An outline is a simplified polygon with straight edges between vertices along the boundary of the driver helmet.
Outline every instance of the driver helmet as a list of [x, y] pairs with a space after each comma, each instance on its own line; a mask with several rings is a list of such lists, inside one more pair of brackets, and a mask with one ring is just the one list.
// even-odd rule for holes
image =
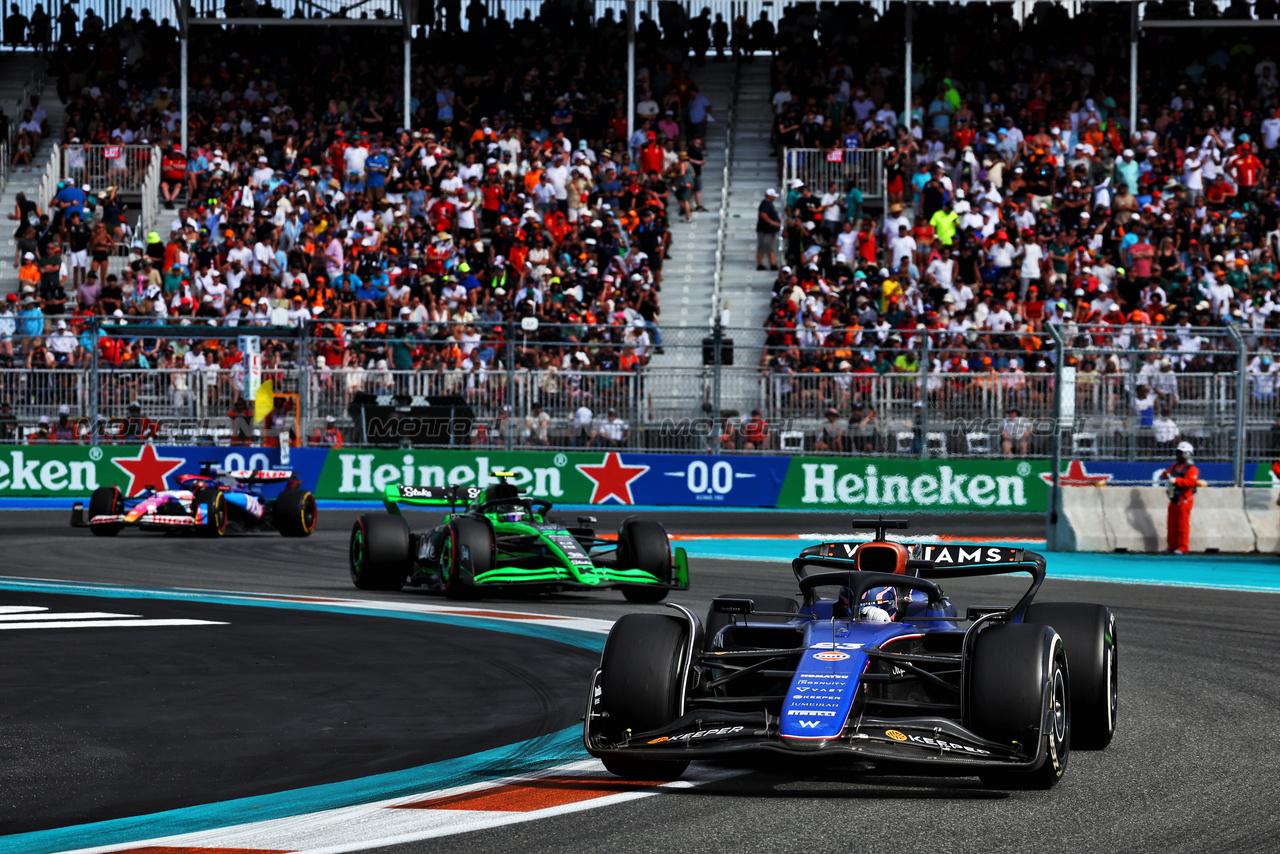
[[526, 512], [522, 509], [513, 508], [508, 512], [501, 514], [502, 521], [507, 522], [516, 522], [523, 521], [526, 517]]
[[848, 619], [860, 618], [886, 622], [894, 620], [898, 612], [898, 596], [896, 588], [890, 587], [875, 588], [864, 593], [856, 608], [854, 606], [854, 592], [852, 588], [841, 586], [837, 600], [833, 607], [833, 617]]
[[895, 619], [898, 612], [898, 597], [897, 590], [892, 587], [882, 587], [870, 590], [863, 594], [859, 608], [859, 615], [864, 619], [887, 622]]

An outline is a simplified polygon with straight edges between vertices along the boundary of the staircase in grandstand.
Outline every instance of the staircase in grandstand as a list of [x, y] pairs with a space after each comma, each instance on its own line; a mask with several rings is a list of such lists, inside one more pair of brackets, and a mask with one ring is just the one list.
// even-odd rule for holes
[[755, 261], [757, 208], [767, 189], [778, 187], [777, 158], [772, 155], [769, 140], [771, 123], [769, 62], [762, 56], [740, 67], [732, 155], [724, 248], [721, 259], [719, 301], [729, 311], [728, 326], [742, 327], [734, 330], [734, 369], [725, 371], [721, 393], [721, 408], [747, 410], [758, 395], [755, 367], [760, 364], [764, 334], [757, 329], [767, 315], [772, 286], [777, 273], [769, 270], [757, 271]]
[[[38, 54], [22, 52], [7, 55], [0, 59], [0, 105], [15, 131], [3, 140], [3, 162], [0, 166], [0, 174], [5, 177], [0, 183], [0, 212], [6, 216], [0, 223], [0, 296], [18, 291], [18, 273], [14, 264], [16, 249], [15, 234], [18, 224], [7, 219], [15, 211], [17, 194], [22, 193], [45, 209], [44, 200], [40, 199], [42, 180], [63, 124], [63, 108], [57, 96], [54, 77], [43, 74]], [[13, 165], [14, 149], [17, 137], [16, 128], [33, 94], [38, 96], [48, 115], [47, 125], [48, 133], [43, 136], [27, 164]]]
[[[729, 131], [729, 109], [734, 75], [732, 63], [709, 62], [703, 67], [693, 69], [693, 75], [702, 92], [711, 101], [713, 120], [707, 126], [701, 196], [706, 212], [695, 212], [693, 222], [687, 223], [682, 220], [673, 192], [668, 217], [673, 244], [669, 257], [664, 264], [660, 322], [665, 335], [681, 340], [699, 339], [705, 334], [713, 298], [717, 235], [721, 215], [726, 144]], [[700, 364], [700, 351], [692, 347], [673, 346], [654, 356], [653, 366], [676, 367], [692, 367]]]

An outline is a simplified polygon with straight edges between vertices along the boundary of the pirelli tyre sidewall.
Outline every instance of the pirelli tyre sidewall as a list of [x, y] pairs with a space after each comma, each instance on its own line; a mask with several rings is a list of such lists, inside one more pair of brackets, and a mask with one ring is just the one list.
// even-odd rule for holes
[[398, 590], [403, 587], [410, 569], [410, 532], [407, 522], [400, 516], [386, 513], [360, 515], [354, 523], [349, 545], [349, 565], [352, 582], [357, 588], [365, 590]]
[[447, 597], [458, 599], [472, 598], [477, 594], [475, 578], [493, 568], [495, 551], [493, 528], [489, 521], [466, 516], [457, 516], [449, 522], [441, 548], [441, 571]]
[[[657, 521], [630, 517], [623, 522], [619, 531], [618, 561], [621, 567], [639, 569], [653, 575], [665, 585], [672, 581], [672, 560], [669, 537], [663, 526]], [[662, 601], [667, 596], [668, 588], [651, 585], [629, 585], [622, 588], [625, 597], [629, 602], [653, 604]]]
[[1024, 621], [1051, 626], [1061, 635], [1065, 644], [1071, 679], [1071, 706], [1072, 744], [1074, 749], [1096, 750], [1106, 748], [1114, 738], [1118, 714], [1118, 635], [1114, 614], [1106, 606], [1090, 603], [1045, 603], [1028, 606]]
[[[664, 614], [627, 614], [616, 622], [610, 632], [601, 658], [600, 691], [600, 708], [607, 716], [603, 735], [615, 743], [626, 741], [630, 736], [667, 725], [679, 715], [686, 687], [685, 670], [689, 625], [684, 620]], [[623, 778], [666, 780], [678, 778], [688, 766], [688, 761], [637, 760], [613, 756], [602, 759], [607, 769]]]
[[226, 531], [228, 515], [228, 507], [225, 496], [221, 491], [215, 488], [205, 488], [196, 492], [193, 497], [193, 510], [202, 506], [206, 507], [201, 533], [209, 537], [222, 537]]
[[[114, 515], [123, 515], [125, 505], [124, 498], [119, 488], [115, 486], [105, 486], [94, 490], [90, 497], [88, 508], [88, 517], [91, 521], [95, 516]], [[118, 523], [106, 524], [90, 525], [91, 533], [97, 536], [115, 537], [124, 526]]]
[[979, 776], [992, 787], [1014, 789], [1047, 789], [1058, 783], [1066, 772], [1071, 748], [1070, 679], [1066, 650], [1061, 636], [1050, 626], [1025, 623], [984, 627], [976, 638], [968, 672], [968, 704], [966, 724], [981, 736], [1006, 744], [1020, 743], [1033, 753], [1043, 745], [1045, 760], [1030, 771], [985, 772]]
[[295, 488], [282, 491], [276, 500], [272, 518], [274, 526], [283, 537], [302, 537], [309, 536], [314, 528], [317, 516], [316, 502], [312, 492]]

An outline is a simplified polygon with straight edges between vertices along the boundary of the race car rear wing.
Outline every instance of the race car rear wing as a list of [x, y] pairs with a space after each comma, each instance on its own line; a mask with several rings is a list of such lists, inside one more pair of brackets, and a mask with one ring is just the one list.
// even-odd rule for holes
[[[997, 615], [1006, 621], [1018, 621], [1038, 591], [1046, 575], [1046, 560], [1044, 556], [1021, 548], [975, 544], [901, 543], [909, 550], [905, 568], [908, 577], [932, 580], [1024, 573], [1031, 575], [1031, 586], [1013, 606], [970, 608], [969, 620], [984, 615]], [[802, 589], [806, 589], [806, 579], [814, 577], [810, 570], [852, 570], [860, 542], [823, 543], [805, 548], [791, 564]], [[885, 527], [907, 527], [896, 520], [877, 519], [875, 523], [877, 538], [871, 542], [883, 541]], [[862, 520], [855, 520], [855, 527], [870, 527]]]
[[200, 460], [198, 476], [206, 478], [213, 478], [221, 476], [229, 477], [243, 484], [255, 484], [285, 482], [293, 478], [295, 473], [291, 470], [279, 469], [247, 469], [223, 470], [217, 460]]
[[452, 510], [459, 505], [469, 505], [482, 495], [484, 491], [482, 487], [474, 486], [424, 486], [390, 485], [385, 488], [383, 502], [388, 512], [400, 515], [399, 505], [419, 507], [448, 507]]
[[225, 472], [225, 475], [241, 483], [246, 484], [273, 483], [287, 481], [292, 478], [295, 473], [291, 470], [230, 470]]

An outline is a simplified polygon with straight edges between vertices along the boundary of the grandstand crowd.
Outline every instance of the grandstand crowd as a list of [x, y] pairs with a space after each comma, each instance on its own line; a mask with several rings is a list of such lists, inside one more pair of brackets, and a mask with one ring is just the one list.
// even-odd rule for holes
[[[1227, 336], [1194, 332], [1237, 323], [1262, 347], [1270, 347], [1280, 319], [1275, 270], [1280, 237], [1275, 181], [1280, 165], [1280, 111], [1275, 50], [1240, 29], [1147, 41], [1136, 129], [1127, 128], [1127, 24], [1110, 30], [1098, 15], [1070, 19], [1060, 10], [1046, 12], [1055, 35], [1037, 43], [1008, 20], [982, 35], [981, 50], [972, 49], [973, 26], [941, 27], [943, 46], [918, 70], [911, 114], [901, 115], [901, 84], [848, 13], [837, 6], [820, 12], [792, 6], [793, 13], [814, 18], [795, 29], [837, 33], [825, 54], [807, 51], [804, 38], [780, 47], [772, 67], [775, 147], [818, 149], [818, 159], [838, 159], [842, 149], [879, 148], [886, 151], [887, 211], [869, 211], [859, 186], [807, 186], [799, 179], [761, 201], [759, 266], [779, 267], [769, 341], [784, 351], [764, 357], [781, 370], [917, 370], [917, 360], [879, 351], [913, 347], [929, 329], [935, 371], [1051, 371], [1054, 343], [1044, 328], [1049, 321], [1066, 324], [1074, 343], [1211, 351], [1228, 348]], [[1174, 360], [1177, 370], [1230, 369], [1229, 359], [1212, 353]], [[1123, 360], [1113, 357], [1085, 367], [1117, 371]], [[974, 14], [952, 8], [937, 14], [956, 23]], [[779, 234], [783, 264], [769, 254]], [[1040, 51], [1030, 45], [1056, 43], [1069, 49]], [[1168, 329], [1131, 336], [1137, 325]]]
[[[887, 205], [873, 210], [858, 186], [787, 186], [761, 201], [759, 265], [779, 268], [764, 359], [779, 372], [905, 372], [919, 369], [913, 350], [929, 329], [935, 371], [1051, 372], [1055, 359], [1047, 322], [1165, 327], [1141, 340], [1183, 353], [1174, 370], [1212, 370], [1223, 338], [1194, 331], [1237, 323], [1266, 343], [1280, 322], [1276, 277], [1280, 111], [1274, 50], [1244, 30], [1154, 36], [1144, 54], [1137, 128], [1127, 128], [1127, 20], [1104, 8], [1070, 20], [1061, 8], [1043, 10], [1021, 30], [1003, 8], [940, 6], [925, 31], [940, 42], [915, 69], [912, 112], [901, 115], [900, 35], [853, 4], [794, 4], [777, 26], [659, 4], [657, 20], [639, 13], [635, 132], [627, 136], [625, 25], [610, 12], [592, 22], [588, 4], [544, 4], [539, 16], [509, 21], [473, 1], [465, 10], [468, 29], [438, 28], [415, 44], [409, 129], [405, 127], [398, 30], [324, 29], [324, 40], [279, 37], [300, 30], [201, 28], [191, 47], [189, 146], [181, 151], [176, 28], [148, 16], [63, 22], [53, 59], [66, 106], [64, 145], [154, 143], [161, 148], [162, 227], [129, 237], [114, 199], [85, 193], [72, 175], [47, 212], [29, 202], [15, 210], [22, 288], [0, 308], [0, 361], [28, 367], [82, 366], [95, 356], [113, 367], [153, 367], [145, 348], [108, 345], [85, 334], [90, 314], [115, 322], [309, 327], [334, 345], [326, 365], [401, 370], [478, 370], [505, 356], [512, 323], [535, 316], [542, 324], [514, 357], [525, 368], [625, 371], [643, 367], [662, 347], [660, 293], [672, 218], [698, 215], [705, 129], [714, 109], [697, 87], [701, 67], [728, 56], [772, 65], [776, 149], [883, 148], [887, 153]], [[105, 263], [120, 239], [133, 241], [128, 265], [117, 275]], [[380, 353], [358, 343], [361, 337], [404, 344]], [[1118, 371], [1118, 358], [1082, 367]], [[240, 355], [228, 346], [217, 358], [234, 363]]]

